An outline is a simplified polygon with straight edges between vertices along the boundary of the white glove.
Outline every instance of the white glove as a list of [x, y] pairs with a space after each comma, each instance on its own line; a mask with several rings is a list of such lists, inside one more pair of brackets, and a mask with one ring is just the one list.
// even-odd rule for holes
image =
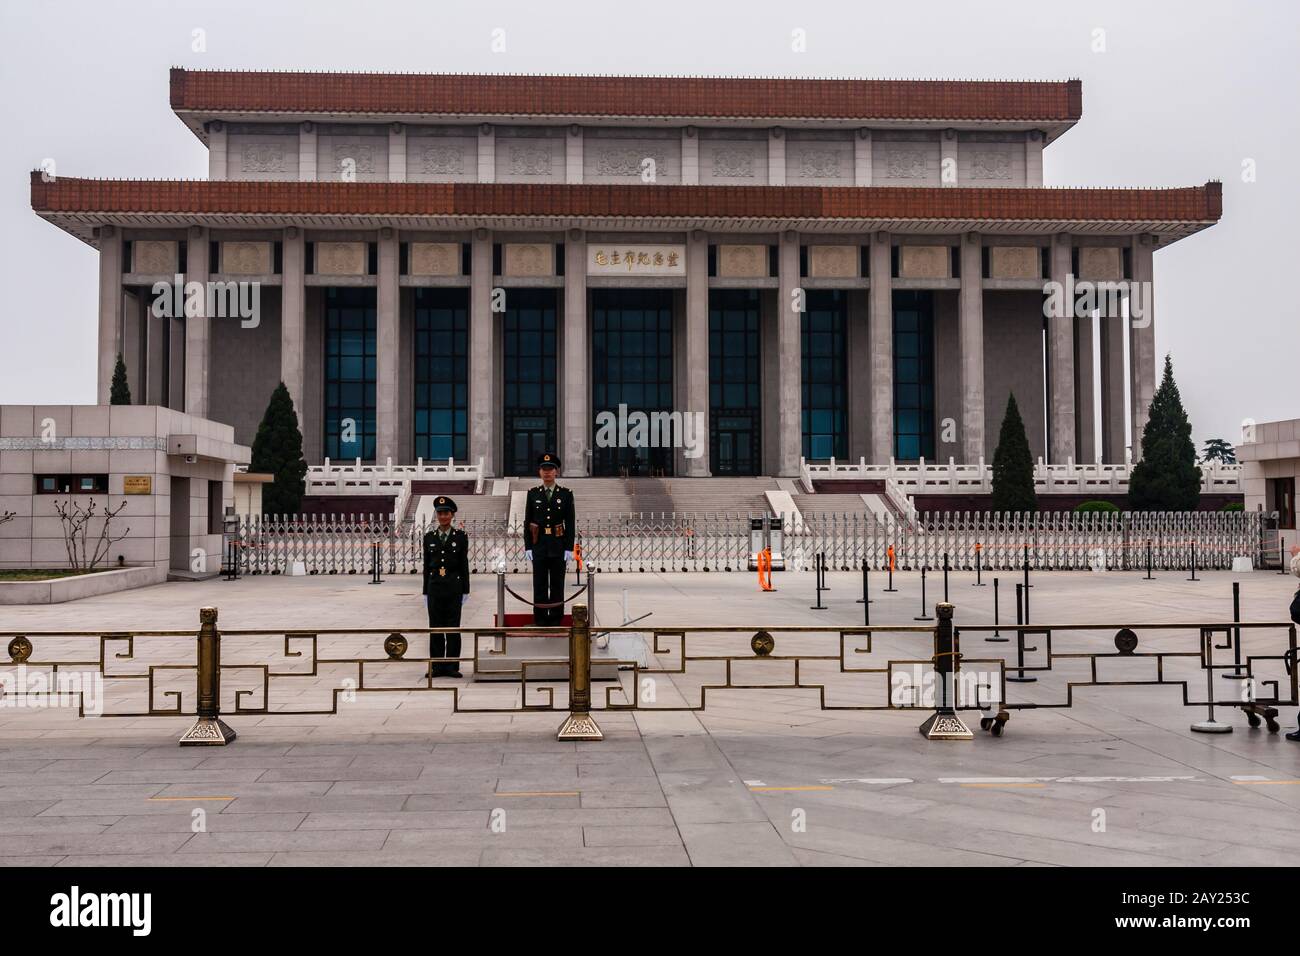
[[572, 559], [572, 552], [567, 550], [564, 553], [564, 559], [566, 562]]
[[525, 555], [527, 559], [530, 563], [533, 562], [533, 554], [532, 550], [526, 550]]
[[463, 594], [461, 601], [462, 606], [468, 602], [469, 598], [469, 594]]

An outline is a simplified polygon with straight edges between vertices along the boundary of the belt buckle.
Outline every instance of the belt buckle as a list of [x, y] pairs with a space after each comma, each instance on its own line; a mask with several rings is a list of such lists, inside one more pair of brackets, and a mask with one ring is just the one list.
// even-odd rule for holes
[[551, 535], [553, 530], [549, 527], [547, 527], [543, 529], [543, 533], [546, 535]]

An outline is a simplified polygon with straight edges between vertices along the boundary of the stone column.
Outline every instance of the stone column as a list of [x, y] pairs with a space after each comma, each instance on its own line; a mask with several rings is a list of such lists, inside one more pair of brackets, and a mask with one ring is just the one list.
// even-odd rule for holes
[[168, 343], [168, 389], [165, 403], [167, 407], [176, 410], [185, 410], [186, 362], [186, 323], [184, 317], [169, 317], [164, 319]]
[[699, 144], [698, 131], [693, 127], [683, 127], [681, 134], [681, 184], [686, 185], [697, 185], [699, 181]]
[[[584, 137], [582, 127], [574, 124], [567, 130], [565, 140], [565, 184], [579, 184], [583, 183], [584, 161]], [[562, 457], [562, 462], [567, 462], [567, 458]], [[566, 256], [566, 270], [568, 260]]]
[[1094, 318], [1091, 314], [1075, 319], [1076, 428], [1076, 447], [1079, 462], [1092, 463], [1097, 459], [1095, 401], [1094, 350], [1093, 336]]
[[786, 142], [783, 129], [777, 127], [769, 130], [768, 147], [768, 185], [777, 186], [782, 186], [786, 184]]
[[395, 229], [385, 228], [380, 230], [378, 249], [376, 352], [376, 464], [383, 464], [388, 457], [399, 463], [399, 426], [400, 414], [399, 368], [400, 360], [399, 283], [399, 266], [398, 235]]
[[1100, 317], [1102, 448], [1102, 460], [1109, 464], [1123, 464], [1126, 459], [1127, 442], [1126, 433], [1127, 410], [1125, 396], [1124, 348], [1125, 320], [1123, 315]]
[[1132, 405], [1131, 439], [1134, 461], [1140, 459], [1142, 438], [1156, 386], [1156, 361], [1154, 336], [1153, 269], [1154, 244], [1151, 235], [1143, 234], [1134, 237], [1131, 246], [1131, 281], [1137, 285], [1136, 295], [1130, 294], [1130, 394]]
[[120, 230], [116, 226], [105, 225], [98, 228], [99, 262], [97, 404], [108, 405], [110, 398], [112, 376], [120, 343], [123, 303], [122, 266], [123, 242]]
[[948, 129], [943, 131], [940, 138], [941, 156], [941, 187], [955, 187], [959, 185], [958, 144], [956, 129]]
[[298, 177], [299, 181], [315, 181], [317, 177], [317, 134], [315, 124], [310, 121], [300, 123], [299, 134], [299, 146]]
[[407, 177], [407, 134], [405, 125], [401, 123], [394, 123], [389, 127], [388, 144], [388, 178], [390, 182], [404, 182]]
[[217, 120], [208, 124], [209, 181], [222, 181], [228, 178], [227, 130], [223, 121]]
[[1044, 139], [1041, 131], [1033, 130], [1027, 134], [1025, 145], [1026, 187], [1043, 187], [1043, 161]]
[[[701, 447], [699, 457], [682, 457], [686, 477], [708, 477], [710, 472], [709, 317], [708, 258], [708, 237], [703, 231], [694, 231], [688, 237], [685, 262], [687, 279], [686, 299], [685, 386], [685, 406], [682, 410], [685, 427], [693, 427], [697, 421], [703, 426], [692, 435]], [[691, 425], [685, 424], [688, 415]], [[796, 244], [796, 269], [798, 265]]]
[[[495, 129], [488, 124], [483, 124], [478, 130], [478, 147], [477, 151], [478, 169], [478, 182], [483, 183], [495, 183]], [[489, 272], [491, 262], [489, 245]]]
[[871, 393], [871, 463], [881, 465], [887, 464], [894, 454], [893, 343], [892, 334], [892, 260], [891, 239], [888, 233], [881, 232], [873, 235], [869, 251], [870, 293]]
[[491, 232], [485, 229], [475, 230], [471, 251], [470, 338], [469, 349], [469, 443], [470, 463], [475, 465], [481, 455], [486, 476], [496, 476], [495, 453], [498, 441], [497, 397], [495, 393], [496, 371], [494, 360], [497, 319], [492, 310], [492, 290], [493, 242]]
[[859, 129], [854, 138], [854, 186], [870, 186], [872, 182], [872, 171], [873, 155], [871, 131], [867, 129]]
[[291, 227], [285, 230], [282, 242], [282, 265], [281, 364], [280, 376], [292, 399], [302, 433], [306, 436], [306, 410], [304, 406], [306, 316], [305, 273], [305, 238], [302, 229]]
[[985, 454], [985, 392], [982, 278], [983, 262], [981, 236], [977, 233], [969, 233], [963, 237], [960, 254], [959, 341], [961, 364], [962, 423], [961, 434], [963, 461], [968, 464], [977, 464]]
[[[1049, 463], [1065, 464], [1068, 458], [1075, 458], [1075, 434], [1076, 428], [1075, 401], [1074, 335], [1073, 302], [1061, 296], [1056, 299], [1062, 304], [1047, 317], [1047, 344], [1050, 386], [1049, 401]], [[1068, 234], [1053, 236], [1050, 252], [1050, 279], [1064, 289], [1072, 269], [1072, 244]]]
[[778, 249], [778, 286], [777, 319], [778, 371], [777, 377], [778, 447], [777, 462], [778, 476], [798, 476], [802, 445], [801, 336], [802, 310], [805, 306], [800, 274], [799, 235], [791, 229], [780, 234]]
[[589, 472], [592, 424], [588, 332], [586, 275], [587, 247], [585, 235], [575, 230], [567, 236], [564, 247], [563, 354], [563, 421], [560, 453], [565, 475], [573, 477], [586, 477]]
[[[185, 408], [185, 413], [207, 418], [210, 396], [209, 381], [211, 330], [212, 317], [207, 315], [206, 296], [200, 315], [185, 316]], [[205, 290], [210, 277], [209, 264], [209, 230], [205, 227], [194, 226], [188, 232], [186, 284], [197, 281]]]

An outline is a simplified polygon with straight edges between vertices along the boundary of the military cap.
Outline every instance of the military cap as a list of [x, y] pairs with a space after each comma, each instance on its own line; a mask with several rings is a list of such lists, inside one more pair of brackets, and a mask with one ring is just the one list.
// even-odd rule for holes
[[439, 496], [436, 498], [434, 503], [435, 511], [449, 511], [455, 514], [458, 510], [454, 499], [447, 496]]
[[538, 469], [545, 467], [553, 467], [557, 469], [561, 467], [560, 459], [553, 453], [547, 452], [539, 456], [537, 460], [537, 465]]

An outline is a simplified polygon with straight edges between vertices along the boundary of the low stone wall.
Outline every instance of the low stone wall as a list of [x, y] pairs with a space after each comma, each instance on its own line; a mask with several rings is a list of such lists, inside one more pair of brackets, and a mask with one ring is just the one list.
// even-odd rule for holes
[[88, 597], [162, 583], [167, 579], [167, 567], [137, 566], [138, 567], [115, 568], [95, 573], [28, 582], [0, 582], [0, 605], [30, 605], [62, 603]]

